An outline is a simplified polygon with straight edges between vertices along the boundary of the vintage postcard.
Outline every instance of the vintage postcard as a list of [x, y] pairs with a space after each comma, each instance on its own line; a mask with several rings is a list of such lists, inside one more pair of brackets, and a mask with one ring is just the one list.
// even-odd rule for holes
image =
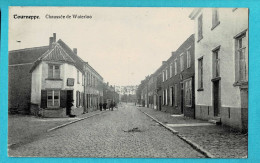
[[248, 35], [249, 31], [248, 24], [249, 8], [212, 8], [136, 7], [14, 7], [9, 7], [8, 68], [8, 153], [9, 157], [69, 157], [120, 158], [248, 158]]

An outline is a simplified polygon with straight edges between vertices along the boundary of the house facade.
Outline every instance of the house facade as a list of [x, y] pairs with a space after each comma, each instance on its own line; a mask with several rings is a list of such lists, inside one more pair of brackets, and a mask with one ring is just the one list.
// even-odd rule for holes
[[[29, 113], [46, 117], [65, 117], [72, 114], [76, 111], [84, 113], [90, 111], [97, 110], [99, 101], [103, 101], [103, 86], [102, 88], [103, 79], [88, 63], [83, 61], [77, 54], [77, 49], [71, 49], [61, 40], [56, 41], [56, 35], [54, 32], [53, 37], [50, 37], [49, 46], [18, 50], [9, 52], [10, 57], [9, 60], [9, 67], [11, 71], [8, 79], [13, 81], [9, 83], [9, 90], [12, 90], [9, 94], [9, 108], [19, 106], [23, 106], [20, 110], [25, 110], [29, 115]], [[22, 75], [26, 77], [25, 84], [18, 87], [19, 78], [14, 78], [14, 75]], [[25, 64], [23, 58], [31, 61]], [[19, 98], [26, 99], [25, 102], [18, 100]], [[22, 92], [17, 95], [13, 92]]]
[[161, 71], [162, 79], [161, 85], [162, 93], [162, 111], [169, 112], [175, 114], [183, 114], [186, 116], [194, 118], [195, 116], [195, 107], [194, 98], [195, 100], [194, 91], [194, 76], [195, 72], [194, 67], [194, 35], [191, 35], [176, 51], [172, 53], [171, 57], [166, 61], [163, 62], [162, 73]]
[[248, 100], [248, 9], [242, 8], [198, 8], [193, 10], [189, 17], [194, 20], [195, 30], [195, 80], [196, 112], [195, 117], [201, 119], [209, 120], [210, 119], [218, 119], [223, 124], [242, 130], [247, 130]]

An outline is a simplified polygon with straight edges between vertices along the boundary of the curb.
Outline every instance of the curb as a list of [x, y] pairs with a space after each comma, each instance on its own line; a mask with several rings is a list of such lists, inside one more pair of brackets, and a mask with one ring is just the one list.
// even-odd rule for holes
[[52, 132], [50, 131], [56, 130], [60, 128], [64, 127], [71, 124], [75, 123], [79, 121], [81, 121], [88, 118], [101, 114], [105, 113], [106, 112], [108, 111], [104, 111], [99, 113], [98, 113], [82, 118], [78, 119], [74, 121], [68, 122], [58, 126], [52, 128], [47, 130], [47, 132]]
[[167, 126], [158, 120], [147, 113], [142, 111], [139, 109], [138, 110], [140, 111], [155, 121], [164, 127], [172, 132], [172, 133], [176, 134], [180, 133], [179, 132]]
[[146, 115], [158, 123], [162, 126], [164, 127], [170, 131], [174, 134], [175, 134], [182, 140], [188, 144], [194, 149], [205, 156], [207, 158], [215, 158], [215, 156], [210, 153], [201, 147], [201, 146], [190, 140], [185, 137], [181, 136], [178, 131], [175, 130], [167, 126], [158, 120], [147, 113], [143, 111], [141, 111], [138, 107], [138, 110]]

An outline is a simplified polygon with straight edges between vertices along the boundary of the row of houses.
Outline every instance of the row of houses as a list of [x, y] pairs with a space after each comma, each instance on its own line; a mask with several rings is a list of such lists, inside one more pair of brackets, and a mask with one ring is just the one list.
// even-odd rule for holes
[[[83, 113], [93, 111], [98, 109], [99, 103], [113, 99], [116, 95], [115, 93], [113, 97], [107, 96], [111, 90], [109, 86], [103, 82], [103, 77], [93, 68], [86, 62], [79, 57], [76, 48], [71, 49], [67, 44], [61, 40], [56, 41], [56, 33], [54, 33], [52, 37], [49, 38], [49, 45], [45, 46], [9, 51], [9, 97], [8, 95], [9, 105], [8, 107], [10, 112], [15, 112], [27, 114], [34, 114], [49, 117], [63, 117], [71, 114], [71, 108], [81, 110]], [[106, 93], [104, 97], [104, 89]]]
[[233, 127], [242, 131], [247, 131], [248, 121], [248, 9], [240, 8], [195, 8], [189, 16], [194, 23], [194, 32], [176, 51], [172, 52], [171, 57], [167, 60], [162, 62], [162, 65], [152, 74], [146, 77], [140, 84], [138, 89], [140, 93], [138, 102], [144, 106], [174, 114], [183, 114], [184, 116], [206, 120], [213, 120], [229, 126]]

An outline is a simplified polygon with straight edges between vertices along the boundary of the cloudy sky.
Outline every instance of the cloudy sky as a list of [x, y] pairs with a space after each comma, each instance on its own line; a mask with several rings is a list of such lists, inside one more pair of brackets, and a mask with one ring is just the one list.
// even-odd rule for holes
[[[48, 45], [49, 39], [53, 33], [57, 33], [57, 40], [61, 39], [71, 48], [77, 48], [79, 56], [88, 63], [103, 77], [105, 82], [115, 85], [123, 86], [128, 85], [136, 85], [148, 75], [153, 73], [161, 64], [163, 60], [167, 60], [170, 56], [172, 51], [175, 51], [193, 32], [193, 21], [188, 17], [193, 8], [129, 8], [125, 7], [121, 8], [114, 8], [108, 7], [104, 8], [98, 7], [69, 7], [11, 7], [9, 11], [9, 50], [13, 50]], [[76, 15], [91, 15], [92, 19], [47, 19], [45, 15], [58, 16]], [[41, 18], [36, 20], [15, 19], [13, 15], [36, 15]]]

